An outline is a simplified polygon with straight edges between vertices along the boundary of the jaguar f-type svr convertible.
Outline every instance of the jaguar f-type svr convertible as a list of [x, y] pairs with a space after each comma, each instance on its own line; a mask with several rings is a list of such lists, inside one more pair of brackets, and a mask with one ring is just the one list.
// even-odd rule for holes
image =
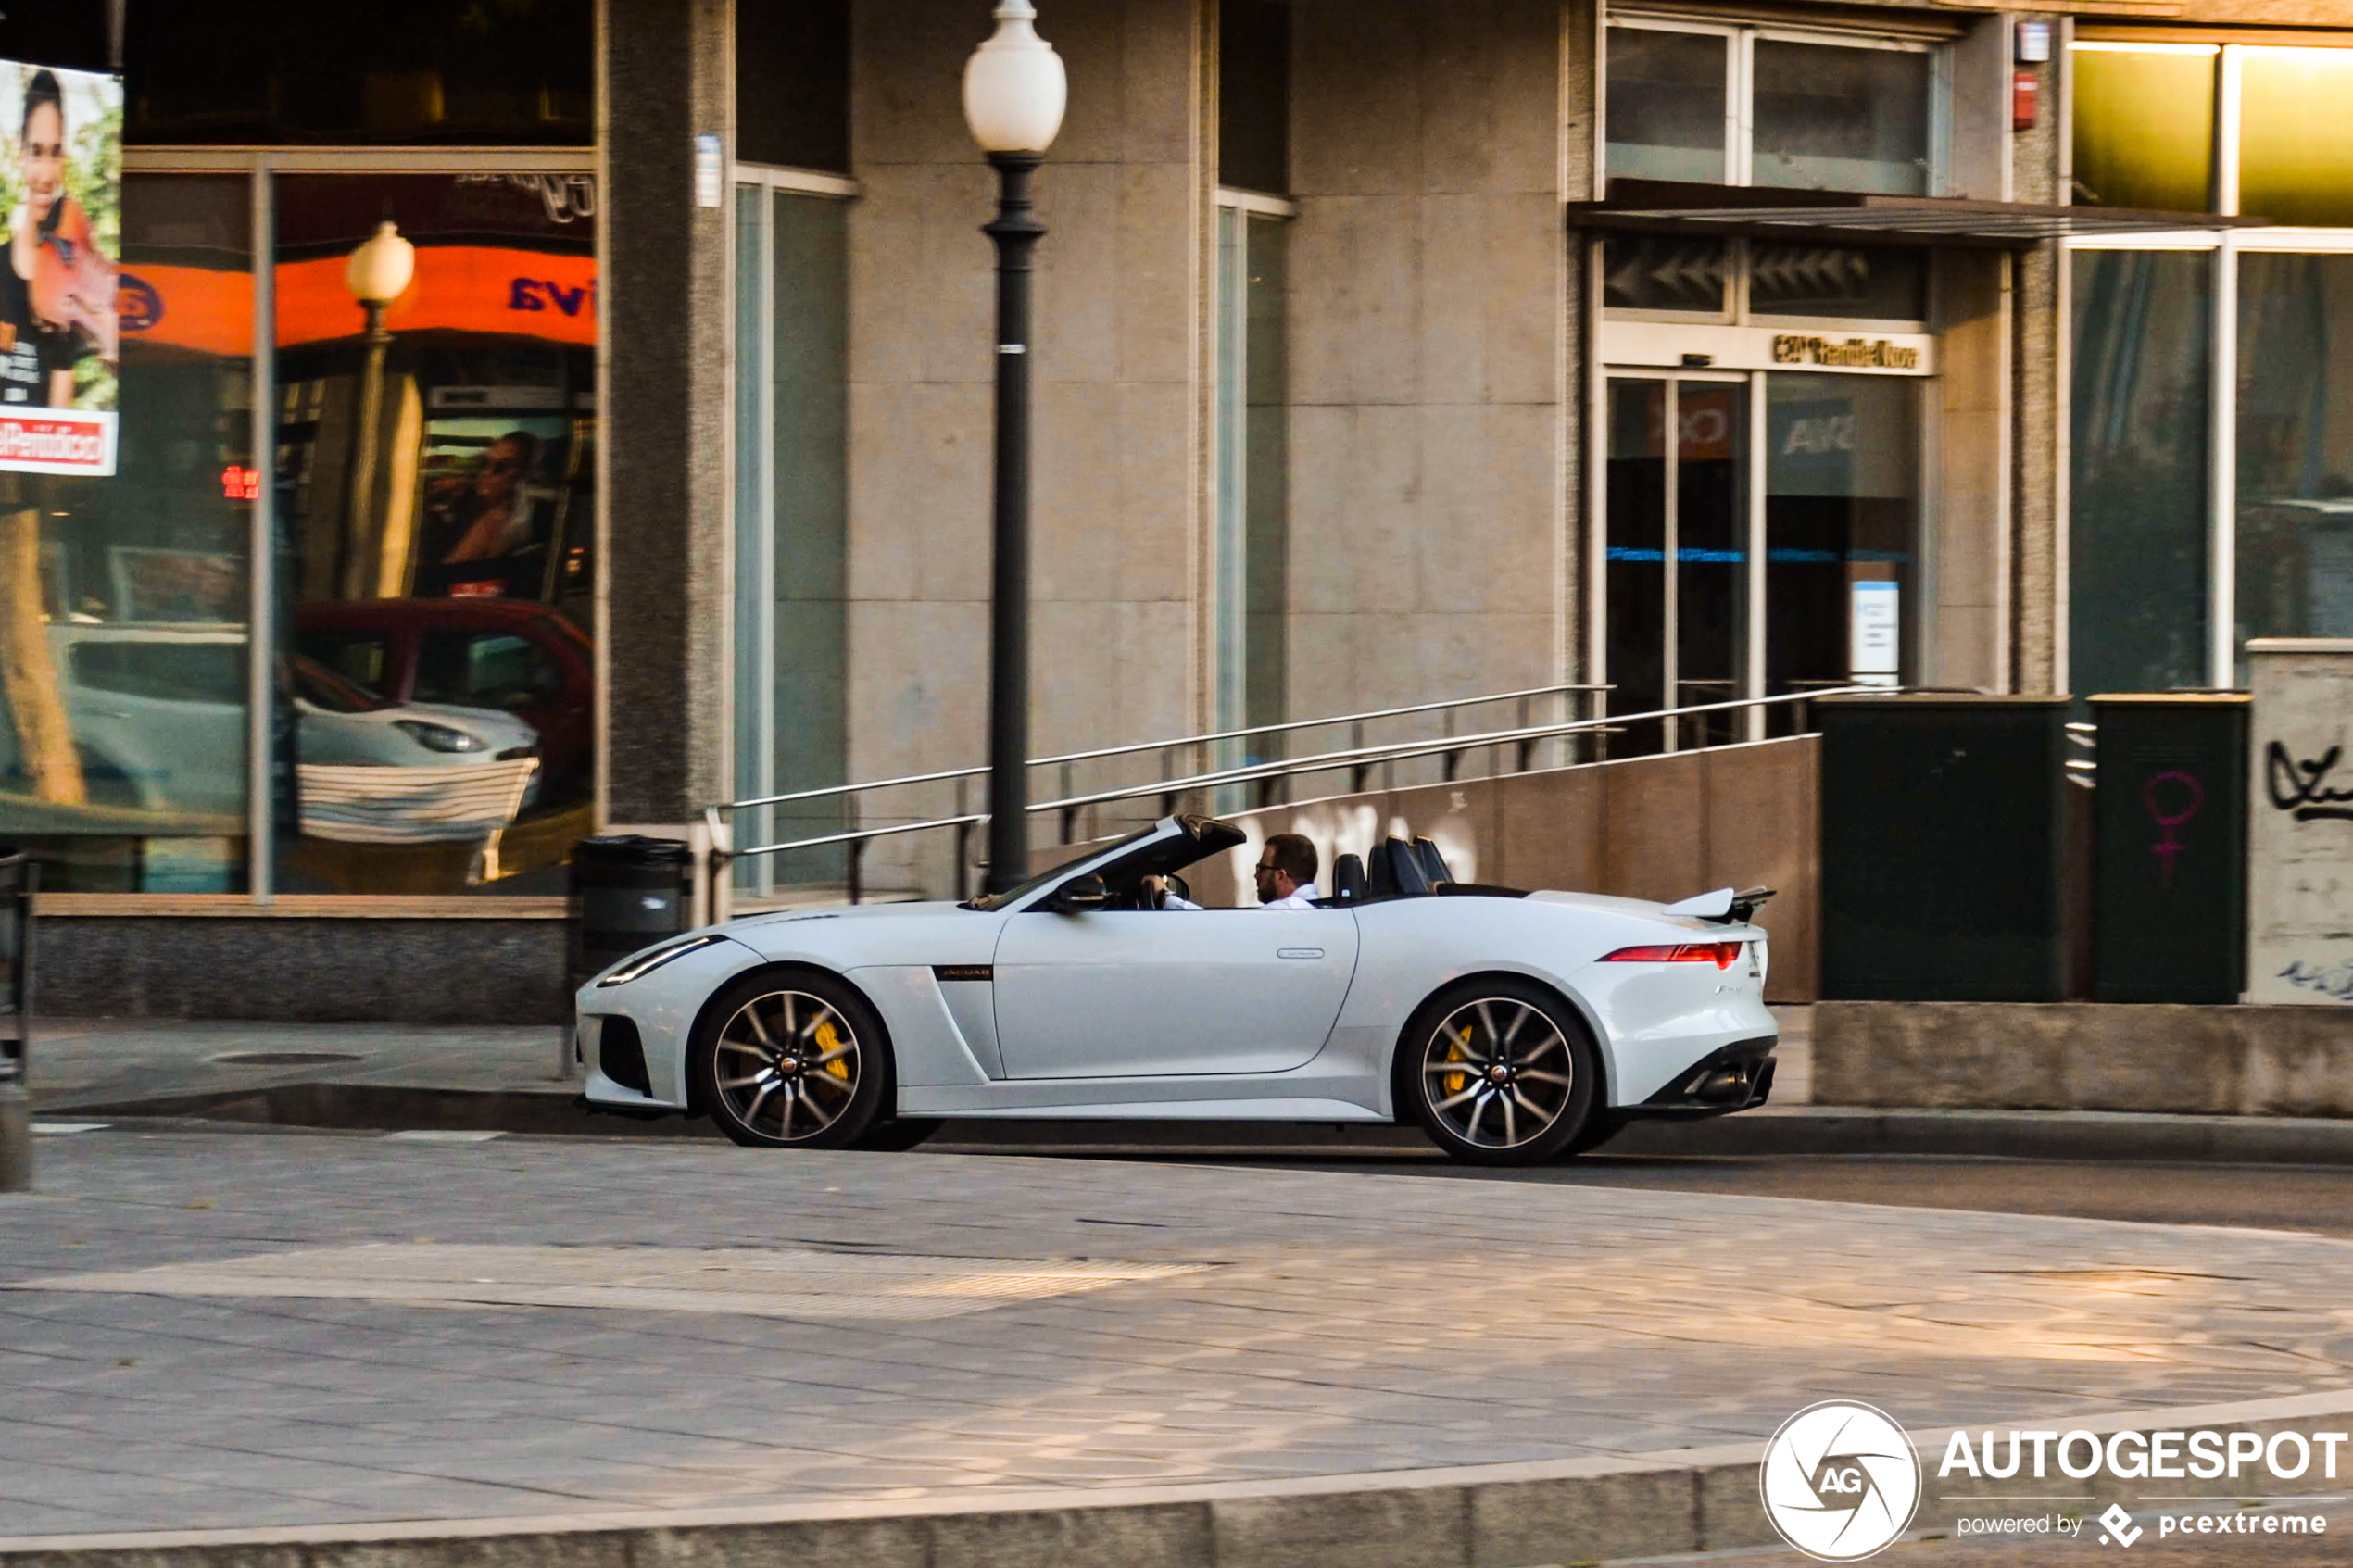
[[1749, 921], [1765, 893], [1722, 889], [1673, 904], [1453, 882], [1430, 841], [1391, 839], [1333, 865], [1335, 895], [1304, 908], [1178, 909], [1161, 890], [1188, 866], [1246, 843], [1242, 830], [1214, 819], [1176, 815], [1003, 891], [973, 900], [798, 909], [738, 919], [641, 950], [580, 989], [575, 1049], [591, 1106], [640, 1114], [709, 1114], [736, 1143], [767, 1147], [909, 1148], [950, 1118], [1164, 1119], [1415, 1123], [1450, 1156], [1489, 1164], [1529, 1164], [1596, 1148], [1635, 1117], [1722, 1115], [1764, 1103], [1772, 1081], [1778, 1025], [1763, 1002], [1768, 935]]

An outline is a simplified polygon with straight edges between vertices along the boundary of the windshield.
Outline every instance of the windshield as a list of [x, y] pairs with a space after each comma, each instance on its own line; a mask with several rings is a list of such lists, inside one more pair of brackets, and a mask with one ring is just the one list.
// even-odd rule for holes
[[1156, 822], [1110, 845], [1092, 847], [1082, 854], [1038, 873], [1007, 891], [977, 897], [962, 906], [985, 912], [1003, 909], [1038, 888], [1062, 877], [1078, 866], [1151, 836], [1160, 830]]

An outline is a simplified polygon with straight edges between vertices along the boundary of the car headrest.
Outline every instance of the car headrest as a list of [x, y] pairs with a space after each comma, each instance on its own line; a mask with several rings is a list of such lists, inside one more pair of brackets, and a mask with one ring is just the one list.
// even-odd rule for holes
[[1430, 880], [1412, 846], [1394, 836], [1385, 839], [1378, 853], [1390, 863], [1398, 894], [1403, 895], [1424, 895], [1430, 892]]
[[1337, 900], [1344, 902], [1362, 901], [1366, 896], [1367, 880], [1363, 859], [1353, 854], [1341, 854], [1335, 859], [1332, 868], [1334, 894]]
[[1432, 838], [1423, 835], [1414, 838], [1412, 848], [1425, 874], [1433, 884], [1454, 880]]
[[1400, 889], [1386, 843], [1373, 845], [1365, 861], [1367, 872], [1367, 896], [1375, 898], [1396, 896]]

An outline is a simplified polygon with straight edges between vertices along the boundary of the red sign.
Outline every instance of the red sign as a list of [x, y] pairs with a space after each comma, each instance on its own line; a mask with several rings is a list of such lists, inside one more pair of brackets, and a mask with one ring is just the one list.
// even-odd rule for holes
[[220, 475], [223, 494], [225, 499], [251, 501], [258, 498], [259, 486], [258, 470], [233, 464], [224, 468]]
[[0, 411], [0, 470], [84, 476], [108, 476], [115, 472], [116, 415], [113, 411], [89, 412], [47, 408], [21, 413]]

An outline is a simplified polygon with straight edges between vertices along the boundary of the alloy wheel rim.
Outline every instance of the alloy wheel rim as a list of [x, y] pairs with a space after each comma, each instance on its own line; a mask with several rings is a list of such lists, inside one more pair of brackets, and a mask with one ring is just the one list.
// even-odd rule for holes
[[862, 1050], [849, 1021], [828, 1002], [809, 993], [786, 990], [753, 997], [736, 1010], [718, 1035], [716, 1087], [731, 1116], [750, 1131], [784, 1141], [804, 1141], [824, 1133], [845, 1113], [856, 1094], [862, 1074]]
[[1422, 1068], [1422, 1091], [1428, 1108], [1453, 1136], [1472, 1147], [1501, 1149], [1524, 1146], [1550, 1132], [1567, 1109], [1575, 1085], [1575, 1061], [1562, 1031], [1541, 1009], [1509, 997], [1477, 999], [1453, 1010], [1428, 1038]]

